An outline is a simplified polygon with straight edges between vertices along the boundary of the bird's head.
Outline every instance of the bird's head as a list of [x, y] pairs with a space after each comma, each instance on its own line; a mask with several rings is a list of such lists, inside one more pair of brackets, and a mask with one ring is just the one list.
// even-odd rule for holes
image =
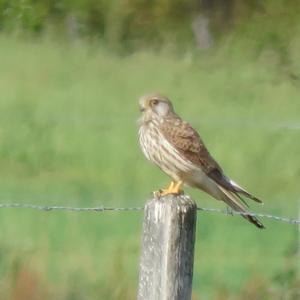
[[143, 96], [139, 99], [140, 111], [142, 112], [144, 120], [150, 120], [154, 118], [161, 118], [166, 116], [170, 113], [173, 113], [173, 106], [170, 100], [166, 97], [157, 93], [151, 93], [153, 94], [148, 94]]

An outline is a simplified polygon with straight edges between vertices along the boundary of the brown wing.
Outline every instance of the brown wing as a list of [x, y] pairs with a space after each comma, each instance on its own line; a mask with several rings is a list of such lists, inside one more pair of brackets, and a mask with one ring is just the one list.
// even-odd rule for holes
[[221, 167], [218, 164], [209, 153], [199, 135], [188, 123], [181, 120], [177, 115], [171, 118], [165, 119], [160, 128], [162, 133], [169, 142], [176, 147], [176, 148], [184, 157], [198, 166], [206, 173], [208, 174], [214, 170], [218, 170], [222, 173]]
[[[210, 154], [204, 144], [198, 133], [192, 128], [190, 124], [181, 120], [177, 115], [165, 120], [161, 126], [161, 130], [166, 139], [173, 145], [176, 147], [176, 148], [184, 157], [198, 166], [213, 180], [220, 185], [226, 189], [233, 192], [241, 194], [257, 202], [262, 202], [261, 200], [249, 193], [245, 190], [236, 184], [233, 185], [231, 180], [224, 174], [222, 169]], [[238, 194], [236, 195], [243, 201]]]

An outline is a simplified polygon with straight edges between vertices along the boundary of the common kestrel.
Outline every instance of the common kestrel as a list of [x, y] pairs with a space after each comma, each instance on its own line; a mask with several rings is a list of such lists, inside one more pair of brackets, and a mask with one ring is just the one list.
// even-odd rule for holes
[[[174, 111], [171, 101], [166, 97], [159, 94], [149, 94], [140, 98], [139, 103], [142, 116], [139, 122], [139, 142], [142, 150], [147, 159], [155, 164], [173, 180], [167, 189], [161, 190], [160, 195], [175, 194], [182, 193], [181, 188], [183, 184], [201, 189], [217, 199], [223, 201], [234, 210], [240, 212], [247, 213], [246, 204], [242, 197], [243, 196], [261, 203], [261, 201], [225, 175], [223, 171], [219, 165], [209, 153], [198, 133], [194, 130], [190, 124], [182, 120]], [[247, 214], [242, 216], [261, 229], [265, 226], [255, 217]]]

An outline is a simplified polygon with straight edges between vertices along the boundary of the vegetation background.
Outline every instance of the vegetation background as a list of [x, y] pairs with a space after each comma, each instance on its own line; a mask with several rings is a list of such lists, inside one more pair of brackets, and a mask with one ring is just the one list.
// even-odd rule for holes
[[[164, 0], [140, 1], [78, 0], [74, 1], [0, 0], [0, 203], [28, 203], [46, 205], [91, 206], [143, 206], [152, 191], [168, 183], [168, 178], [146, 161], [138, 148], [136, 120], [139, 116], [137, 98], [148, 91], [159, 90], [172, 98], [177, 111], [200, 131], [210, 150], [229, 175], [265, 201], [265, 206], [250, 205], [254, 211], [297, 217], [299, 209], [300, 91], [300, 1], [282, 0], [241, 1], [235, 0], [196, 1]], [[134, 299], [136, 295], [142, 212], [74, 213], [0, 209], [0, 299]], [[297, 226], [264, 220], [267, 230], [259, 231], [241, 218], [199, 212], [198, 218], [193, 293], [193, 299], [233, 300], [244, 299], [299, 299], [299, 235]], [[203, 193], [187, 189], [200, 206], [225, 207]]]

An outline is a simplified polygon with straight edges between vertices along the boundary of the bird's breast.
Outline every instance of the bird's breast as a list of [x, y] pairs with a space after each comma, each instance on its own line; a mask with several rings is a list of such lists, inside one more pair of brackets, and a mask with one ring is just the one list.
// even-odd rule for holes
[[162, 169], [166, 173], [174, 179], [179, 181], [186, 174], [196, 169], [192, 162], [186, 159], [179, 150], [166, 139], [159, 129], [159, 124], [152, 123], [148, 123], [148, 124], [140, 127], [139, 132], [139, 140], [140, 146], [146, 158], [154, 163]]

